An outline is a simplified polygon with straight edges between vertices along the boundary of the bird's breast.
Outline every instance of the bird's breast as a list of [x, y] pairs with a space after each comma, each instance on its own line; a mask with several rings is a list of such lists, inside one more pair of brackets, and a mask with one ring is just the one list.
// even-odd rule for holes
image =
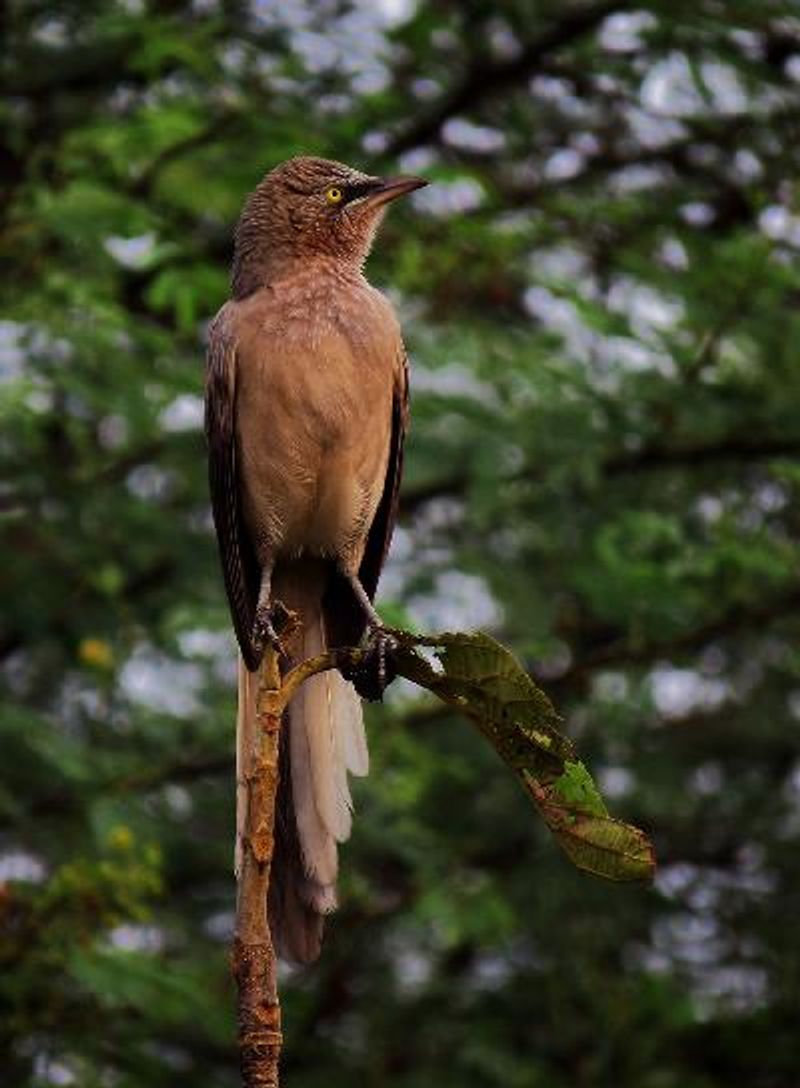
[[295, 554], [305, 551], [335, 555], [358, 547], [359, 538], [365, 538], [383, 489], [391, 432], [391, 413], [395, 361], [384, 326], [368, 300], [356, 299], [349, 308], [337, 300], [318, 300], [303, 314], [292, 304], [266, 316], [249, 343], [237, 393], [237, 420], [246, 510], [256, 536], [269, 549]]

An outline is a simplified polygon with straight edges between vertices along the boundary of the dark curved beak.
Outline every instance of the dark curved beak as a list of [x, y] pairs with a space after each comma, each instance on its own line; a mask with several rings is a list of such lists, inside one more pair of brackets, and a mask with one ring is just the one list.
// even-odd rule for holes
[[421, 177], [408, 176], [398, 176], [378, 179], [366, 198], [368, 203], [374, 207], [380, 206], [423, 187], [430, 183]]

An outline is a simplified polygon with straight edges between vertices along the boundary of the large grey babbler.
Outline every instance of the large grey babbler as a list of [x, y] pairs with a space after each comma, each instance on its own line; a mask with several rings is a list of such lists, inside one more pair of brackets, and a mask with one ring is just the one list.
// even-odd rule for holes
[[[394, 526], [407, 418], [407, 363], [397, 319], [388, 300], [365, 280], [362, 268], [388, 202], [427, 183], [412, 177], [381, 179], [321, 158], [296, 157], [271, 170], [247, 200], [236, 230], [231, 296], [210, 327], [206, 381], [206, 426], [212, 506], [227, 594], [240, 650], [237, 729], [237, 775], [255, 728], [256, 673], [267, 641], [275, 644], [273, 601], [299, 614], [303, 629], [288, 652], [297, 661], [331, 647], [358, 644], [366, 633], [383, 653], [381, 624], [372, 603]], [[276, 947], [284, 958], [307, 963], [319, 954], [324, 916], [336, 907], [337, 844], [350, 836], [352, 804], [346, 774], [366, 774], [368, 757], [359, 696], [337, 671], [308, 679], [291, 702], [281, 740], [280, 773], [269, 916]], [[244, 791], [240, 779], [237, 792], [237, 865], [241, 859]]]

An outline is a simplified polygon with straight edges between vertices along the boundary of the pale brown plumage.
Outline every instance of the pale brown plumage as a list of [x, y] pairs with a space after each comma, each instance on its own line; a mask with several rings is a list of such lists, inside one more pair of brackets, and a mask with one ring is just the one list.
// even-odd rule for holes
[[[258, 631], [269, 628], [268, 603], [277, 599], [299, 614], [304, 628], [292, 656], [298, 660], [329, 646], [357, 644], [375, 618], [371, 605], [394, 526], [407, 418], [407, 366], [399, 328], [390, 303], [363, 278], [362, 268], [387, 202], [425, 183], [418, 179], [377, 179], [335, 162], [303, 157], [289, 160], [267, 175], [246, 203], [236, 233], [231, 299], [218, 314], [210, 329], [207, 365], [206, 421], [212, 506], [233, 622], [241, 650], [237, 752], [239, 759], [255, 728], [255, 671], [262, 655]], [[358, 697], [339, 674], [327, 673], [307, 681], [290, 706], [288, 727], [282, 740], [276, 848], [269, 908], [273, 935], [283, 956], [306, 963], [318, 955], [324, 914], [336, 906], [337, 843], [349, 836], [351, 804], [346, 773], [366, 774], [367, 755]]]

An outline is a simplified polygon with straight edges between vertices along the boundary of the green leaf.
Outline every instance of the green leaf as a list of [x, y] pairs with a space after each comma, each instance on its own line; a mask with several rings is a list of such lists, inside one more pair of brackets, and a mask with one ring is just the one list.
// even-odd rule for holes
[[[447, 633], [425, 637], [394, 631], [399, 644], [398, 667], [402, 675], [430, 691], [473, 721], [506, 763], [516, 773], [561, 848], [576, 867], [611, 881], [651, 880], [655, 866], [654, 852], [646, 835], [640, 830], [610, 817], [601, 796], [587, 769], [576, 757], [572, 742], [559, 731], [560, 720], [550, 701], [507, 649], [485, 633], [465, 634]], [[440, 669], [419, 652], [420, 648], [433, 650]]]

